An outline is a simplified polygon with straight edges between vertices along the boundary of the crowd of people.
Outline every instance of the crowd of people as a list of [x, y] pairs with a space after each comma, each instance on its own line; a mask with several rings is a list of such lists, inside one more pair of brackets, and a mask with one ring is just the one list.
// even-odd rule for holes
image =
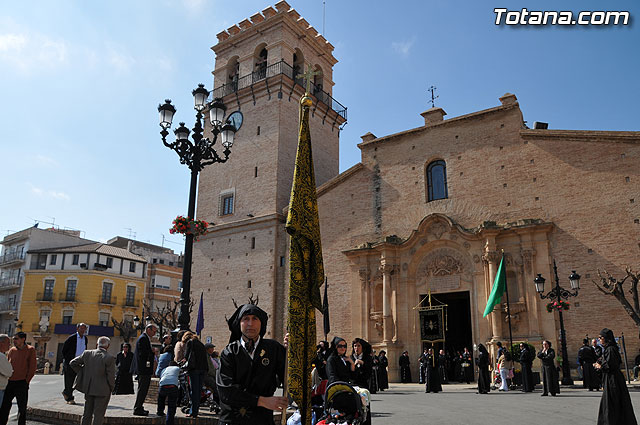
[[[74, 390], [84, 393], [83, 425], [101, 425], [112, 394], [134, 394], [134, 376], [138, 383], [133, 413], [142, 417], [149, 414], [144, 405], [152, 375], [160, 377], [156, 415], [165, 417], [168, 425], [173, 425], [180, 391], [180, 375], [188, 375], [191, 391], [188, 417], [195, 418], [199, 415], [200, 392], [203, 386], [210, 388], [220, 404], [220, 425], [273, 425], [273, 412], [286, 410], [288, 397], [274, 396], [276, 389], [284, 382], [287, 336], [284, 343], [265, 338], [268, 317], [265, 312], [252, 303], [239, 306], [228, 322], [231, 335], [228, 344], [219, 357], [213, 344], [203, 344], [196, 335], [188, 331], [179, 333], [175, 345], [169, 335], [163, 336], [160, 350], [154, 350], [151, 341], [157, 331], [154, 325], [148, 325], [135, 343], [135, 350], [126, 342], [116, 357], [109, 354], [110, 338], [103, 336], [98, 338], [96, 349], [89, 349], [85, 324], [77, 324], [77, 332], [66, 340], [62, 348], [64, 381], [63, 396], [67, 403], [75, 405]], [[442, 384], [454, 381], [470, 383], [474, 378], [474, 359], [478, 372], [478, 394], [488, 394], [491, 389], [491, 367], [496, 371], [494, 385], [500, 391], [509, 391], [514, 369], [514, 361], [520, 363], [521, 388], [522, 392], [533, 392], [535, 385], [531, 364], [536, 357], [540, 360], [543, 389], [542, 396], [557, 396], [560, 392], [556, 355], [550, 341], [544, 340], [537, 354], [528, 343], [521, 343], [518, 350], [508, 350], [498, 343], [497, 358], [492, 362], [487, 348], [479, 343], [475, 360], [467, 348], [448, 356], [443, 350], [426, 349], [419, 357], [419, 382], [424, 384], [426, 393], [442, 391]], [[597, 424], [637, 424], [624, 376], [620, 370], [622, 360], [619, 348], [611, 330], [604, 328], [596, 341], [585, 339], [578, 353], [584, 388], [593, 391], [603, 389]], [[365, 339], [355, 337], [350, 346], [344, 338], [334, 337], [331, 344], [321, 340], [312, 364], [312, 380], [316, 385], [324, 381], [326, 386], [338, 382], [347, 383], [360, 390], [372, 393], [388, 389], [388, 359], [384, 350], [376, 353]], [[18, 406], [18, 425], [25, 424], [29, 385], [36, 371], [36, 350], [27, 343], [25, 332], [17, 332], [12, 338], [0, 334], [0, 425], [6, 425], [14, 398]], [[405, 351], [398, 360], [402, 382], [411, 382], [410, 355]], [[362, 423], [371, 424], [371, 412], [368, 408]]]

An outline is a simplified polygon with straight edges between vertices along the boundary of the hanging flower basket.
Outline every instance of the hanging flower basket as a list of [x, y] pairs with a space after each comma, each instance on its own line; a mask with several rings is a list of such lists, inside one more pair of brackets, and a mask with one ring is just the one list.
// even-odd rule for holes
[[177, 233], [185, 235], [189, 234], [193, 234], [196, 241], [198, 240], [199, 236], [203, 235], [207, 232], [209, 224], [205, 221], [201, 220], [194, 220], [188, 217], [178, 215], [172, 222], [173, 226], [168, 230], [172, 235]]
[[556, 301], [549, 302], [546, 306], [546, 308], [548, 312], [552, 312], [555, 310], [560, 311], [565, 310], [569, 310], [570, 308], [570, 303], [567, 301], [560, 300], [556, 300]]

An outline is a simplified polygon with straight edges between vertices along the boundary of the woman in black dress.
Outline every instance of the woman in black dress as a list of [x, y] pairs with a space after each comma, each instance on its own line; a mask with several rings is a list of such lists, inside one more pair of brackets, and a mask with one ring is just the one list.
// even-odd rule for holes
[[604, 347], [602, 357], [594, 365], [595, 369], [602, 371], [603, 383], [603, 391], [599, 411], [598, 420], [597, 425], [637, 425], [637, 424], [624, 376], [620, 370], [621, 359], [618, 347], [612, 331], [606, 328], [601, 331], [599, 338]]
[[379, 361], [378, 366], [378, 383], [380, 391], [383, 391], [389, 388], [388, 383], [388, 374], [387, 370], [388, 364], [388, 359], [386, 356], [386, 351], [381, 350], [378, 357]]
[[346, 356], [347, 348], [347, 344], [345, 340], [339, 337], [334, 337], [331, 343], [327, 360], [326, 369], [328, 385], [338, 381], [347, 382], [351, 382], [352, 373], [355, 369], [355, 365], [350, 357]]
[[122, 351], [116, 355], [116, 369], [117, 367], [114, 390], [114, 394], [134, 394], [134, 389], [132, 375], [130, 371], [133, 355], [130, 351], [131, 347], [129, 343], [124, 343], [122, 346]]
[[399, 363], [401, 379], [401, 383], [411, 383], [410, 358], [409, 360], [408, 351], [404, 351], [399, 359]]
[[353, 378], [352, 380], [354, 385], [363, 388], [370, 390], [370, 378], [372, 374], [373, 367], [373, 363], [371, 355], [371, 345], [366, 341], [360, 338], [355, 338], [352, 344], [353, 350], [351, 357], [352, 362], [355, 366], [355, 370], [352, 374]]
[[558, 372], [555, 365], [555, 352], [553, 348], [551, 348], [551, 341], [545, 340], [542, 344], [542, 349], [536, 356], [542, 361], [543, 387], [543, 392], [542, 396], [547, 396], [549, 391], [553, 397], [560, 392], [558, 376]]
[[490, 391], [490, 378], [489, 365], [490, 363], [489, 354], [486, 348], [483, 344], [479, 344], [478, 347], [479, 355], [477, 360], [478, 372], [478, 390], [479, 394], [488, 394]]

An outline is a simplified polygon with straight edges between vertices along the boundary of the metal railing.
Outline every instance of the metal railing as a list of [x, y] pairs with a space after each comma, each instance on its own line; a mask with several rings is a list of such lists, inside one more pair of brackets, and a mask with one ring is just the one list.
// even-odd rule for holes
[[9, 277], [4, 277], [0, 278], [0, 290], [9, 287], [20, 286], [22, 283], [22, 276], [7, 276]]
[[1, 265], [17, 261], [23, 261], [25, 257], [25, 253], [23, 252], [19, 252], [15, 252], [5, 253], [4, 255], [0, 256], [0, 265]]
[[36, 301], [43, 302], [51, 302], [55, 301], [55, 297], [53, 293], [51, 292], [38, 292], [36, 296]]
[[[296, 83], [306, 89], [304, 79], [298, 78], [294, 75], [294, 68], [283, 60], [282, 60], [262, 69], [260, 69], [214, 89], [210, 95], [209, 102], [217, 98], [222, 98], [245, 88], [249, 87], [258, 82], [279, 75], [285, 75]], [[340, 116], [347, 120], [347, 108], [322, 89], [321, 85], [316, 85], [311, 82], [311, 93], [318, 101], [323, 103], [331, 108]]]
[[116, 305], [117, 303], [117, 297], [113, 296], [107, 296], [103, 294], [98, 297], [98, 303], [101, 304], [112, 305]]
[[123, 304], [124, 307], [139, 307], [140, 305], [140, 299], [130, 299], [126, 298]]
[[58, 302], [76, 302], [77, 300], [76, 294], [75, 292], [71, 293], [63, 292], [59, 294]]
[[6, 302], [4, 303], [0, 303], [0, 312], [9, 312], [13, 311], [13, 312], [17, 311], [17, 303], [10, 302]]

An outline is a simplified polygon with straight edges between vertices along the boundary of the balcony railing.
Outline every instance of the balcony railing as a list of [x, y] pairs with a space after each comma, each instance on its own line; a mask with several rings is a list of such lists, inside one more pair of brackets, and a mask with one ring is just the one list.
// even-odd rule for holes
[[139, 307], [140, 305], [140, 299], [125, 299], [124, 303], [123, 301], [123, 306], [126, 307]]
[[2, 265], [10, 263], [24, 260], [25, 256], [24, 252], [10, 252], [0, 256], [0, 265]]
[[55, 297], [53, 293], [51, 292], [46, 292], [42, 293], [37, 293], [36, 297], [36, 301], [41, 302], [51, 302], [55, 301]]
[[117, 297], [113, 296], [107, 296], [103, 294], [98, 297], [98, 302], [99, 304], [110, 305], [116, 305], [117, 303]]
[[[306, 89], [304, 80], [294, 76], [294, 68], [283, 60], [282, 60], [263, 69], [259, 69], [232, 82], [221, 86], [213, 90], [211, 93], [209, 101], [218, 98], [222, 98], [245, 88], [249, 87], [258, 82], [279, 75], [285, 75], [299, 85]], [[345, 120], [347, 120], [347, 108], [335, 99], [328, 93], [322, 90], [322, 86], [311, 83], [311, 93], [318, 101], [323, 103], [332, 109]]]
[[63, 292], [59, 294], [58, 302], [76, 302], [77, 300], [76, 293], [71, 293]]
[[0, 313], [12, 312], [16, 312], [17, 310], [17, 303], [7, 302], [3, 303], [0, 303]]
[[4, 277], [0, 278], [0, 290], [5, 289], [16, 287], [19, 287], [22, 283], [22, 276], [11, 276], [9, 277]]

